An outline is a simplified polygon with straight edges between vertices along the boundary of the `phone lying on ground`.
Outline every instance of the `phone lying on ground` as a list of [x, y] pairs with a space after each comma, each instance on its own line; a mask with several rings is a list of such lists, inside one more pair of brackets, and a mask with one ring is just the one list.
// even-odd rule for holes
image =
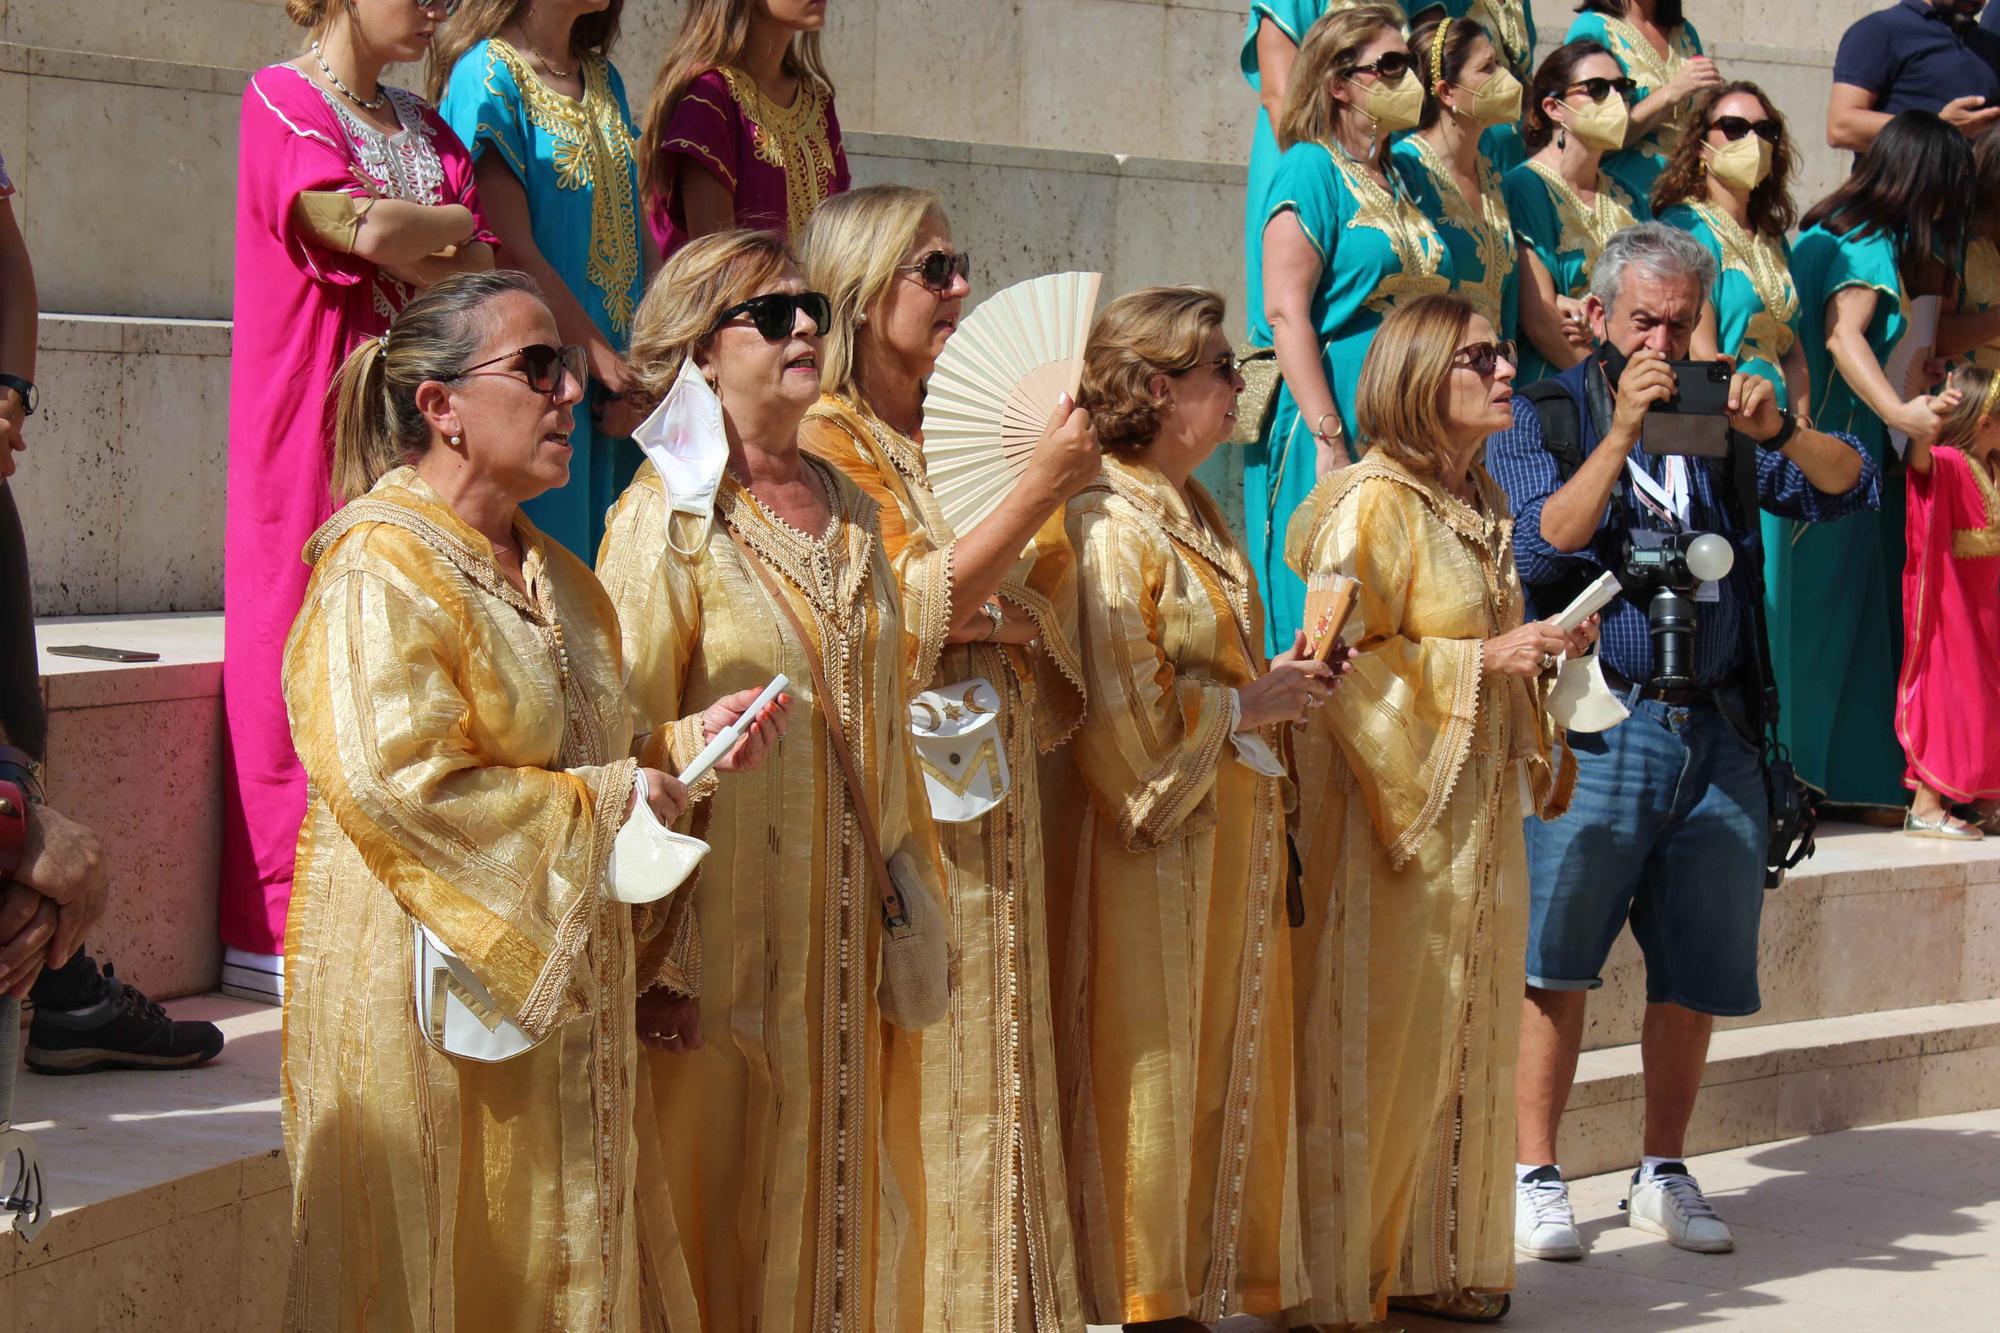
[[91, 645], [50, 646], [45, 651], [55, 655], [119, 663], [135, 663], [156, 661], [160, 659], [159, 652], [104, 647]]
[[1733, 370], [1729, 362], [1676, 360], [1667, 362], [1677, 379], [1678, 392], [1674, 398], [1651, 406], [1641, 431], [1642, 448], [1649, 454], [1726, 458], [1729, 452], [1727, 410]]

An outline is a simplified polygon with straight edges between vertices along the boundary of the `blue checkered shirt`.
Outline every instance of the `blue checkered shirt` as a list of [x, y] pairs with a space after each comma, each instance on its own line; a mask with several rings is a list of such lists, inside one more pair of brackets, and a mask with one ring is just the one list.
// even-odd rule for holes
[[[1574, 553], [1559, 552], [1542, 537], [1540, 516], [1544, 503], [1562, 484], [1554, 457], [1545, 450], [1539, 415], [1524, 394], [1514, 397], [1514, 426], [1488, 438], [1484, 464], [1509, 497], [1514, 515], [1514, 550], [1533, 617], [1548, 618], [1563, 610], [1561, 595], [1543, 587], [1580, 571], [1622, 570], [1623, 548], [1630, 529], [1666, 529], [1632, 498], [1630, 481], [1620, 482], [1589, 545]], [[1716, 494], [1717, 476], [1709, 460], [1690, 459], [1690, 529], [1728, 536], [1738, 552], [1734, 569], [1719, 587], [1717, 600], [1696, 602], [1695, 672], [1698, 685], [1711, 687], [1729, 682], [1742, 661], [1746, 632], [1744, 599], [1755, 595], [1750, 573], [1763, 559], [1759, 533], [1740, 533]], [[1863, 470], [1853, 489], [1835, 496], [1815, 489], [1798, 466], [1777, 452], [1757, 452], [1757, 499], [1763, 509], [1777, 516], [1817, 522], [1880, 508], [1880, 474], [1875, 460], [1851, 436], [1835, 435], [1862, 456]], [[1641, 684], [1652, 677], [1654, 657], [1645, 608], [1631, 597], [1618, 597], [1601, 612], [1601, 661], [1608, 671]], [[1583, 397], [1585, 363], [1554, 378], [1566, 385], [1581, 415], [1584, 454], [1596, 448], [1600, 436]], [[1666, 480], [1666, 459], [1634, 449], [1630, 457], [1658, 481]]]

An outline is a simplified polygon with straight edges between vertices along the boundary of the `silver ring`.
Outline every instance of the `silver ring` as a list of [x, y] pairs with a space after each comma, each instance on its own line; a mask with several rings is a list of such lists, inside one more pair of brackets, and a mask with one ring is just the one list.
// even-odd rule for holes
[[1557, 659], [1553, 654], [1548, 653], [1543, 653], [1541, 664], [1542, 671], [1548, 671], [1555, 667]]

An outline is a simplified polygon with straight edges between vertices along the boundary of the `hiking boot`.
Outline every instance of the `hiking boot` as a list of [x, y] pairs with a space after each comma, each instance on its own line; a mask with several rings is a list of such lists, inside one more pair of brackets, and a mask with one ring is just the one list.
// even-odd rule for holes
[[1697, 1182], [1681, 1162], [1665, 1162], [1648, 1172], [1635, 1172], [1626, 1206], [1631, 1227], [1664, 1237], [1675, 1247], [1699, 1253], [1716, 1254], [1734, 1251], [1733, 1236], [1706, 1199]]
[[66, 1075], [118, 1069], [151, 1070], [195, 1068], [208, 1062], [220, 1052], [225, 1041], [218, 1027], [206, 1021], [175, 1021], [138, 989], [118, 979], [108, 962], [97, 979], [95, 999], [78, 1007], [57, 1009], [37, 1003], [29, 1030], [24, 1062], [31, 1071], [46, 1075]]
[[1583, 1258], [1584, 1247], [1576, 1225], [1567, 1185], [1558, 1167], [1545, 1164], [1517, 1181], [1516, 1248], [1521, 1255], [1551, 1261], [1571, 1261]]

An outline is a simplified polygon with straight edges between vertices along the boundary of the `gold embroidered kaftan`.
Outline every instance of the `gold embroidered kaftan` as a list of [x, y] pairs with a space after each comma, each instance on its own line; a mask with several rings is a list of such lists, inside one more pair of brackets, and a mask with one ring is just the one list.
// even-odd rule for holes
[[[925, 1266], [917, 1036], [884, 1023], [875, 997], [882, 900], [858, 834], [842, 766], [826, 739], [822, 710], [837, 707], [871, 800], [884, 854], [907, 850], [934, 876], [935, 853], [907, 722], [907, 649], [893, 576], [881, 548], [874, 503], [825, 465], [808, 461], [834, 500], [835, 519], [818, 538], [795, 532], [726, 475], [711, 530], [693, 516], [673, 514], [670, 550], [667, 491], [648, 463], [614, 508], [598, 565], [623, 627], [630, 699], [648, 739], [644, 759], [676, 772], [700, 750], [700, 711], [711, 699], [788, 675], [793, 701], [791, 726], [755, 773], [721, 775], [688, 817], [691, 831], [713, 847], [694, 882], [682, 889], [697, 925], [702, 966], [674, 980], [685, 994], [699, 989], [703, 1049], [683, 1055], [649, 1053], [642, 1061], [651, 1099], [640, 1107], [642, 1179], [663, 1186], [641, 1196], [641, 1244], [651, 1289], [673, 1333], [900, 1332], [919, 1328]], [[812, 672], [790, 623], [731, 536], [740, 532], [813, 634], [834, 699], [816, 699]]]
[[1052, 1025], [1037, 755], [1066, 740], [1082, 716], [1081, 668], [1075, 647], [1075, 570], [1060, 515], [1052, 519], [1000, 595], [1032, 614], [1041, 638], [1028, 648], [976, 643], [946, 647], [952, 595], [952, 533], [928, 486], [919, 447], [853, 402], [829, 394], [801, 430], [802, 446], [839, 468], [880, 506], [883, 541], [901, 585], [905, 618], [920, 629], [910, 683], [914, 693], [983, 677], [1000, 694], [999, 726], [1012, 785], [1000, 804], [977, 821], [936, 824], [947, 885], [956, 985], [947, 1022], [924, 1034], [921, 1125], [927, 1185], [925, 1327], [938, 1332], [1014, 1329], [1018, 1304], [1025, 1326], [1046, 1333], [1078, 1328], [1082, 1323], [1063, 1177]]
[[[323, 526], [306, 549], [315, 571], [285, 653], [285, 689], [295, 742], [312, 787], [287, 933], [284, 1080], [285, 1140], [294, 1183], [293, 1248], [285, 1327], [294, 1330], [628, 1330], [638, 1322], [634, 1186], [634, 923], [650, 935], [650, 914], [608, 901], [601, 884], [613, 839], [626, 814], [633, 782], [615, 616], [585, 566], [518, 517], [528, 593], [523, 597], [492, 564], [491, 548], [407, 468], [397, 470]], [[455, 1061], [431, 1047], [416, 1026], [412, 1002], [412, 916], [461, 956], [515, 1022], [544, 1041], [518, 1058], [494, 1064]]]
[[1294, 933], [1303, 1175], [1314, 1322], [1339, 1323], [1381, 1318], [1389, 1295], [1508, 1289], [1513, 1281], [1514, 1070], [1528, 928], [1522, 766], [1538, 813], [1551, 818], [1566, 805], [1573, 768], [1554, 779], [1541, 703], [1532, 683], [1483, 674], [1481, 640], [1520, 625], [1523, 613], [1505, 495], [1481, 467], [1473, 473], [1481, 503], [1477, 511], [1379, 451], [1319, 483], [1289, 528], [1287, 560], [1302, 577], [1335, 570], [1360, 580], [1362, 595], [1345, 637], [1356, 649], [1351, 673], [1298, 739], [1296, 761], [1302, 799], [1295, 827], [1305, 871], [1306, 928]]
[[1298, 1219], [1289, 954], [1285, 937], [1285, 783], [1239, 763], [1231, 744], [1231, 692], [1264, 671], [1262, 609], [1245, 560], [1208, 493], [1191, 484], [1192, 506], [1156, 471], [1108, 457], [1101, 478], [1069, 504], [1068, 529], [1079, 560], [1080, 629], [1089, 707], [1079, 735], [1050, 767], [1044, 798], [1058, 983], [1057, 1057], [1062, 1070], [1066, 1156], [1086, 1313], [1098, 1323], [1277, 1312], [1304, 1298]]

